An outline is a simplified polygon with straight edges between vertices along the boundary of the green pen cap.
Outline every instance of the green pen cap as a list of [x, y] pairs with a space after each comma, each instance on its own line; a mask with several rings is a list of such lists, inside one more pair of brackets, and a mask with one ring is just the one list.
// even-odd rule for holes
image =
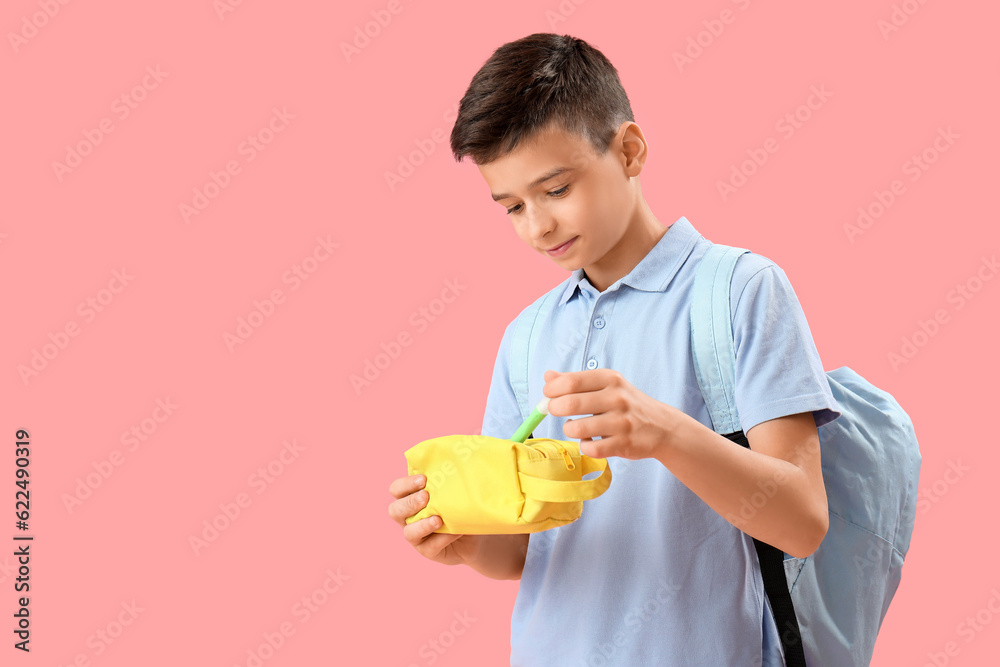
[[523, 443], [549, 412], [548, 411], [548, 405], [550, 398], [544, 397], [537, 405], [529, 416], [522, 424], [511, 438], [515, 442]]

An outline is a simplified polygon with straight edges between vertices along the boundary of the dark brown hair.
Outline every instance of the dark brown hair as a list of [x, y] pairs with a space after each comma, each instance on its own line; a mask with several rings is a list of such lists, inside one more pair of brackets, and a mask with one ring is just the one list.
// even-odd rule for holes
[[452, 152], [459, 163], [468, 154], [476, 164], [486, 164], [508, 153], [553, 121], [560, 123], [565, 130], [583, 137], [592, 145], [596, 153], [603, 156], [622, 122], [634, 120], [630, 104], [614, 67], [604, 55], [581, 39], [550, 33], [536, 33], [500, 46], [476, 73], [460, 103], [458, 114], [450, 139]]

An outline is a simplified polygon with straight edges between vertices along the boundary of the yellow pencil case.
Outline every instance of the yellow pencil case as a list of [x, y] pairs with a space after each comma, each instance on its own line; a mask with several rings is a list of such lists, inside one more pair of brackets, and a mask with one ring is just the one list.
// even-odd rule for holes
[[[442, 526], [434, 532], [453, 534], [499, 534], [532, 533], [571, 523], [582, 516], [583, 501], [593, 499], [604, 493], [611, 483], [612, 473], [606, 458], [593, 458], [581, 453], [577, 442], [542, 438], [529, 439], [523, 443], [480, 435], [449, 435], [420, 442], [405, 452], [409, 475], [425, 474], [429, 502], [420, 512], [406, 519], [407, 524], [435, 515], [441, 516]], [[581, 479], [592, 471], [602, 473], [589, 481]]]

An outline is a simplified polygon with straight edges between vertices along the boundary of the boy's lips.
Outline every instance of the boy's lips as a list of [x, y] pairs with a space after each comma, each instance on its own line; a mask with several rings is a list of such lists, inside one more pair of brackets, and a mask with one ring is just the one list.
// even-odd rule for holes
[[560, 255], [567, 251], [569, 248], [578, 237], [574, 237], [569, 240], [557, 246], [545, 250], [549, 255], [556, 256]]

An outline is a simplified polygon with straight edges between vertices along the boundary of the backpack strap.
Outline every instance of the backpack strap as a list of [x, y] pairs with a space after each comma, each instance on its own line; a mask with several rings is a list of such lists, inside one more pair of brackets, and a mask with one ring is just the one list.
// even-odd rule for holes
[[534, 326], [540, 316], [544, 319], [551, 307], [548, 300], [555, 290], [551, 290], [540, 297], [523, 311], [515, 326], [510, 348], [509, 368], [511, 385], [516, 396], [522, 419], [527, 419], [533, 407], [528, 405], [529, 354], [536, 346], [539, 329]]
[[[736, 260], [750, 250], [714, 244], [706, 252], [697, 269], [692, 294], [691, 317], [692, 346], [696, 376], [712, 419], [714, 430], [740, 445], [749, 448], [749, 442], [742, 430], [735, 401], [735, 358], [730, 303], [731, 282]], [[758, 557], [763, 582], [779, 633], [787, 667], [806, 667], [800, 630], [785, 575], [783, 551], [752, 537]]]
[[706, 252], [697, 269], [693, 287], [691, 306], [692, 346], [696, 376], [711, 416], [714, 430], [722, 435], [741, 431], [734, 394], [735, 360], [730, 305], [730, 282], [736, 262], [741, 255], [750, 251], [746, 249], [713, 244]]

